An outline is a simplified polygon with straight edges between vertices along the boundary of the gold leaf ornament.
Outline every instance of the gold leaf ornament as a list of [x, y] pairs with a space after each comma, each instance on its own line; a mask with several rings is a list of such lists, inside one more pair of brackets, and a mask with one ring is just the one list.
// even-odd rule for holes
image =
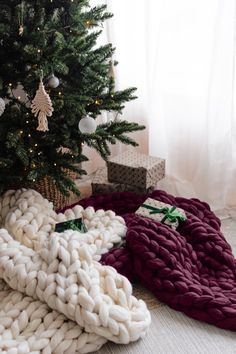
[[45, 90], [44, 84], [43, 83], [41, 78], [40, 81], [39, 87], [33, 100], [31, 106], [32, 113], [33, 113], [36, 118], [38, 115], [38, 125], [37, 130], [45, 132], [49, 130], [48, 127], [48, 122], [47, 117], [48, 117], [52, 116], [53, 110], [52, 102], [49, 95], [48, 94]]

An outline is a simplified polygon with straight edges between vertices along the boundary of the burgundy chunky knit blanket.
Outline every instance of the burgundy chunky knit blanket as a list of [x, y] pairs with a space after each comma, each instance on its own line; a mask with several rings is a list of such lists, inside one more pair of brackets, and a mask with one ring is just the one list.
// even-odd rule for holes
[[[92, 197], [83, 200], [79, 203], [85, 207], [90, 205], [97, 209], [111, 209], [124, 218], [128, 227], [125, 246], [111, 251], [103, 256], [101, 262], [112, 266], [132, 281], [137, 280], [154, 293], [157, 298], [175, 309], [183, 312], [190, 317], [213, 324], [221, 328], [236, 330], [236, 262], [232, 253], [231, 248], [220, 231], [220, 221], [210, 209], [207, 204], [196, 199], [176, 198], [162, 191], [155, 191], [147, 196], [138, 196], [132, 193], [117, 193]], [[175, 205], [186, 211], [187, 219], [175, 230], [156, 221], [133, 214], [148, 196], [166, 203]]]

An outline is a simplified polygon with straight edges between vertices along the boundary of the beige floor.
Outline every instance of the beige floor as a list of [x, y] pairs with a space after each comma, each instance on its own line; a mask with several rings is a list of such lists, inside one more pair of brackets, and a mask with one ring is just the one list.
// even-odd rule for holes
[[[215, 327], [194, 320], [179, 312], [173, 310], [163, 304], [159, 304], [154, 297], [143, 290], [138, 291], [140, 296], [147, 301], [150, 308], [152, 319], [152, 323], [149, 331], [146, 337], [138, 342], [122, 346], [108, 343], [97, 353], [102, 354], [116, 354], [120, 353], [131, 354], [175, 354], [179, 353], [184, 354], [214, 354], [229, 354], [236, 353], [236, 333], [219, 329]], [[236, 257], [236, 213], [222, 212], [220, 215], [222, 219], [222, 229], [226, 238], [231, 245]], [[135, 290], [137, 295], [137, 288]]]

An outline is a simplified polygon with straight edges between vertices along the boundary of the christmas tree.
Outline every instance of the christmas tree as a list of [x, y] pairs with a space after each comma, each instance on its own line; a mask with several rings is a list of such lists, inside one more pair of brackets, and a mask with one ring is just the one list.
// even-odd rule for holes
[[82, 150], [83, 143], [96, 149], [103, 158], [107, 159], [110, 153], [110, 144], [114, 144], [118, 141], [136, 146], [136, 142], [127, 134], [145, 128], [135, 123], [117, 120], [97, 125], [96, 118], [104, 111], [121, 113], [125, 102], [135, 99], [133, 87], [117, 92], [112, 72], [113, 66], [117, 64], [113, 59], [114, 48], [110, 43], [102, 46], [97, 46], [97, 40], [102, 30], [102, 24], [112, 16], [104, 6], [91, 7], [88, 0], [36, 0], [32, 1], [0, 0], [0, 148], [0, 192], [17, 186], [34, 187], [46, 176], [50, 177], [61, 192], [66, 195], [71, 191], [79, 194], [77, 188], [68, 171], [75, 173], [79, 176], [87, 173], [81, 167], [81, 162], [88, 160]]

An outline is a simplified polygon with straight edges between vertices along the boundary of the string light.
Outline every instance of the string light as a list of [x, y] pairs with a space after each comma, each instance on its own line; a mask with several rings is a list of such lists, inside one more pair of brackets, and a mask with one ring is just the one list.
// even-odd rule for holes
[[22, 131], [21, 129], [20, 134], [23, 134], [23, 130]]
[[31, 134], [28, 134], [28, 137], [31, 137]]
[[40, 53], [41, 53], [41, 49], [38, 49], [37, 52]]
[[54, 166], [57, 166], [56, 162], [55, 164], [54, 162]]
[[30, 150], [29, 150], [31, 154], [33, 151], [31, 148]]
[[30, 122], [27, 120], [26, 123], [27, 124]]
[[95, 100], [95, 104], [98, 105], [100, 104], [100, 101], [99, 100]]
[[39, 145], [37, 143], [33, 146], [37, 147]]
[[60, 97], [62, 94], [62, 92], [57, 93], [59, 94]]
[[40, 28], [38, 26], [37, 30], [40, 31]]
[[86, 21], [86, 25], [89, 26], [91, 25], [91, 23], [88, 19], [88, 21]]
[[12, 83], [9, 83], [10, 88], [12, 85]]
[[19, 96], [16, 98], [19, 100], [22, 98]]

